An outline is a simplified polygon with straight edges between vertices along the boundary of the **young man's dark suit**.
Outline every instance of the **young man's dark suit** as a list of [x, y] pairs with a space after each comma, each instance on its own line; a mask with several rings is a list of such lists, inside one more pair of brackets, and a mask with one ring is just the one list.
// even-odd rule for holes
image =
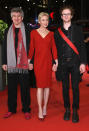
[[67, 32], [63, 27], [62, 25], [61, 28], [63, 32], [73, 43], [76, 47], [79, 53], [79, 55], [76, 54], [66, 43], [60, 35], [57, 29], [54, 34], [54, 35], [57, 48], [58, 54], [58, 69], [56, 73], [56, 77], [58, 81], [62, 80], [63, 88], [64, 107], [66, 108], [70, 108], [69, 91], [69, 73], [71, 73], [71, 78], [73, 93], [73, 103], [72, 108], [78, 109], [79, 107], [79, 86], [78, 88], [79, 84], [80, 74], [79, 68], [80, 64], [86, 64], [86, 52], [85, 45], [83, 41], [83, 37], [82, 28], [80, 26], [73, 24], [72, 23], [71, 28], [70, 26]]

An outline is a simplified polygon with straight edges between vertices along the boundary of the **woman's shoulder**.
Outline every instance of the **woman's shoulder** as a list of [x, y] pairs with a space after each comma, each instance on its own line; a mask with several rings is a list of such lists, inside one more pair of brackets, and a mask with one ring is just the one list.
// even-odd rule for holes
[[53, 31], [49, 31], [50, 34], [53, 35], [54, 35], [54, 32]]
[[32, 35], [30, 36], [35, 36], [36, 30], [37, 29], [33, 29], [30, 34]]
[[35, 29], [34, 29], [30, 32], [33, 33], [37, 30]]

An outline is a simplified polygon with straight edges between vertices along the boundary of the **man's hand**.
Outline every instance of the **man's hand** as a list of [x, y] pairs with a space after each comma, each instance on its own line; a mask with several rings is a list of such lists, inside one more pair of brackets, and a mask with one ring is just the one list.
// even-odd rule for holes
[[2, 69], [5, 71], [7, 71], [7, 65], [3, 64], [5, 65], [2, 65]]
[[86, 67], [85, 64], [81, 64], [80, 67], [80, 72], [81, 74], [85, 72], [86, 71]]

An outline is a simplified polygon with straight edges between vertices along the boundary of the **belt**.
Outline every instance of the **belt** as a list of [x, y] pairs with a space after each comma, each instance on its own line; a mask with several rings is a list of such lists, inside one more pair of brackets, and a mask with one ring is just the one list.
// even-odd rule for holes
[[68, 62], [72, 60], [72, 58], [65, 58], [65, 62], [66, 61]]

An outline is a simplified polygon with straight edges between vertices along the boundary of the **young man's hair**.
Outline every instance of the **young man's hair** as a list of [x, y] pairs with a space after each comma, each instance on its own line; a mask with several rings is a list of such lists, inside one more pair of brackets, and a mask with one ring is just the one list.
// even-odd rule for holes
[[13, 17], [13, 13], [15, 12], [18, 13], [19, 12], [24, 19], [24, 14], [23, 10], [19, 7], [15, 7], [17, 8], [12, 8], [11, 11], [11, 17]]
[[68, 9], [72, 12], [71, 13], [72, 17], [74, 14], [74, 8], [73, 10], [72, 6], [68, 5], [65, 5], [61, 7], [59, 11], [60, 11], [60, 15], [62, 15], [63, 10]]

